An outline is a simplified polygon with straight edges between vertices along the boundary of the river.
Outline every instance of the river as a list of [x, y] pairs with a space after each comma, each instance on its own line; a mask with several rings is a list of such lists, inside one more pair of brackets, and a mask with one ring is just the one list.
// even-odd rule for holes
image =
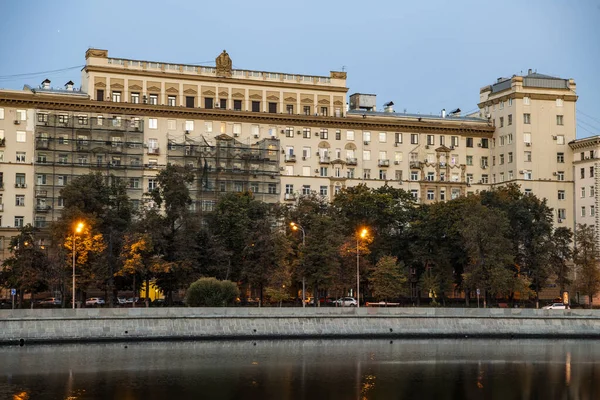
[[0, 347], [0, 399], [145, 399], [409, 399], [600, 399], [600, 343], [590, 340], [465, 340], [317, 340], [154, 342], [44, 345]]

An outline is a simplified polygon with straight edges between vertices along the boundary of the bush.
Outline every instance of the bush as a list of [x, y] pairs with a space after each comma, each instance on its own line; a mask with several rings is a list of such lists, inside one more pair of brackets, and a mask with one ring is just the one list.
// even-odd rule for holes
[[194, 307], [200, 306], [211, 307], [220, 307], [232, 305], [234, 304], [236, 299], [239, 295], [239, 290], [235, 282], [227, 281], [220, 281], [215, 278], [201, 278], [189, 286], [186, 295], [186, 305]]

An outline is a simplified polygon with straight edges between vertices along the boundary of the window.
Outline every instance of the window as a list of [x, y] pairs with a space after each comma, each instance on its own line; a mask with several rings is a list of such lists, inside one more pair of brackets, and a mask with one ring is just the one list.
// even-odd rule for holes
[[363, 153], [363, 160], [368, 161], [371, 159], [371, 154], [370, 150], [364, 150]]
[[131, 103], [134, 104], [139, 104], [140, 96], [140, 94], [138, 93], [132, 92], [131, 95]]
[[309, 195], [311, 191], [311, 189], [310, 185], [303, 185], [302, 188], [302, 195]]
[[294, 128], [292, 127], [288, 127], [285, 129], [285, 133], [286, 137], [290, 138], [294, 137]]
[[417, 181], [418, 179], [418, 172], [416, 171], [411, 171], [410, 180], [413, 181]]
[[158, 128], [157, 123], [158, 125], [158, 121], [157, 118], [149, 118], [148, 121], [148, 125], [149, 129], [156, 129]]
[[323, 139], [328, 139], [328, 130], [326, 129], [321, 129], [320, 132], [320, 138]]
[[258, 193], [259, 191], [259, 183], [257, 182], [250, 182], [250, 191], [254, 193]]
[[524, 154], [524, 161], [527, 162], [531, 162], [532, 158], [532, 154], [531, 151], [525, 151]]
[[268, 194], [277, 194], [277, 185], [274, 183], [269, 183], [268, 186]]
[[16, 195], [15, 198], [15, 205], [18, 206], [25, 206], [25, 195]]
[[97, 90], [96, 91], [96, 100], [99, 101], [104, 101], [104, 90], [99, 89]]
[[227, 99], [220, 99], [219, 101], [219, 105], [221, 109], [227, 109]]
[[585, 187], [581, 187], [581, 196], [579, 197], [584, 198], [586, 194], [586, 189]]
[[504, 164], [504, 154], [500, 154], [499, 160], [499, 164], [502, 165]]
[[311, 168], [308, 166], [303, 166], [302, 173], [303, 176], [311, 176]]
[[321, 115], [324, 116], [328, 116], [328, 107], [321, 107]]
[[564, 157], [564, 153], [560, 152], [558, 153], [557, 153], [556, 157], [557, 163], [564, 163], [565, 161]]
[[252, 101], [251, 106], [251, 111], [254, 112], [260, 112], [260, 101]]
[[140, 178], [129, 178], [129, 188], [134, 189], [139, 189], [140, 187]]
[[556, 143], [559, 145], [564, 145], [565, 143], [565, 139], [564, 135], [557, 135], [556, 138]]
[[434, 181], [435, 177], [434, 176], [434, 172], [428, 172], [426, 178], [427, 181]]
[[488, 157], [486, 156], [482, 156], [481, 159], [481, 167], [483, 168], [487, 168], [488, 166]]
[[352, 179], [354, 179], [355, 175], [355, 169], [353, 168], [348, 168], [347, 173], [347, 178]]
[[526, 145], [531, 143], [531, 133], [525, 133], [523, 134], [524, 142]]
[[470, 184], [473, 182], [473, 175], [472, 173], [468, 173], [467, 175], [466, 173], [466, 182]]
[[310, 128], [303, 128], [303, 138], [305, 138], [310, 139], [311, 137], [311, 132]]
[[148, 191], [151, 191], [157, 188], [158, 180], [154, 178], [149, 178], [148, 181]]
[[583, 179], [585, 178], [585, 168], [580, 168], [580, 178]]
[[524, 112], [523, 117], [524, 124], [530, 124], [531, 122], [531, 115], [529, 113], [525, 113]]
[[275, 102], [269, 102], [268, 105], [268, 112], [271, 113], [277, 113], [277, 103]]
[[0, 150], [0, 162], [4, 162], [4, 151], [2, 150]]
[[176, 96], [168, 96], [167, 101], [168, 106], [176, 106]]
[[121, 102], [121, 92], [119, 91], [113, 91], [112, 94], [112, 101], [115, 102]]
[[510, 114], [508, 115], [507, 124], [508, 126], [512, 125], [512, 114]]
[[364, 169], [363, 174], [363, 178], [366, 179], [371, 179], [370, 173], [370, 169]]
[[587, 207], [583, 206], [581, 208], [581, 217], [585, 217], [586, 215], [586, 208]]
[[524, 179], [527, 180], [531, 180], [532, 178], [532, 171], [530, 170], [525, 170], [523, 171]]
[[411, 134], [411, 144], [418, 144], [418, 134]]
[[241, 111], [242, 109], [242, 101], [240, 100], [234, 100], [234, 111]]
[[286, 105], [286, 112], [289, 114], [293, 114], [294, 112], [294, 106], [292, 105]]
[[386, 132], [380, 132], [379, 135], [379, 142], [382, 143], [386, 143], [387, 141], [387, 136]]
[[590, 186], [589, 189], [589, 195], [590, 197], [594, 197], [595, 193], [595, 191], [594, 186]]
[[293, 194], [294, 192], [293, 184], [286, 184], [285, 187], [285, 194]]
[[451, 136], [451, 147], [458, 147], [459, 145], [459, 137], [457, 136]]
[[[214, 105], [214, 99], [212, 98], [207, 97], [205, 98], [204, 99], [204, 108], [208, 109], [212, 109]], [[187, 107], [189, 107], [188, 105]], [[193, 105], [192, 106], [193, 108]]]
[[24, 152], [16, 152], [16, 162], [19, 163], [25, 163], [26, 161], [26, 153]]
[[480, 144], [481, 142], [481, 147], [484, 148], [488, 148], [489, 146], [489, 140], [486, 138], [482, 138]]
[[328, 175], [328, 167], [320, 167], [320, 176], [323, 177], [327, 177]]
[[504, 117], [500, 117], [499, 120], [499, 126], [500, 128], [504, 126]]
[[556, 121], [557, 125], [563, 125], [563, 115], [557, 115], [556, 117]]
[[323, 196], [328, 196], [328, 186], [322, 185], [324, 186], [320, 186], [320, 195]]
[[433, 189], [428, 189], [427, 192], [426, 196], [427, 200], [435, 200], [435, 193]]
[[500, 101], [499, 104], [499, 108], [500, 110], [504, 109], [504, 101]]
[[350, 141], [354, 141], [354, 131], [347, 131], [346, 134], [346, 140]]
[[309, 106], [304, 106], [303, 109], [303, 114], [306, 115], [310, 115], [311, 113], [311, 107]]
[[386, 170], [379, 170], [379, 179], [382, 180], [386, 180], [387, 178], [386, 174]]
[[489, 180], [489, 178], [487, 174], [483, 174], [481, 177], [481, 183], [484, 184], [488, 184]]
[[24, 131], [17, 131], [16, 134], [16, 141], [19, 142], [23, 143], [26, 142], [26, 132]]
[[466, 156], [466, 165], [468, 166], [472, 166], [473, 164], [473, 156], [469, 155], [470, 156]]
[[411, 189], [411, 195], [414, 199], [418, 199], [418, 189]]
[[194, 108], [195, 106], [195, 97], [193, 96], [186, 96], [185, 101], [186, 99], [186, 107], [189, 108]]
[[341, 140], [341, 132], [340, 130], [336, 130], [335, 135], [335, 139], [337, 140]]
[[562, 107], [563, 105], [563, 99], [561, 99], [557, 98], [556, 101], [556, 107]]
[[238, 136], [241, 135], [242, 131], [242, 125], [239, 123], [234, 123], [233, 126], [233, 132], [234, 136]]
[[589, 174], [592, 179], [594, 176], [594, 168], [592, 165], [589, 169]]
[[565, 200], [565, 191], [563, 190], [558, 190], [558, 200]]
[[363, 141], [366, 143], [370, 143], [371, 139], [371, 133], [369, 131], [365, 131], [364, 133], [363, 131]]
[[287, 165], [289, 166], [285, 166], [285, 175], [289, 176], [293, 176], [294, 174], [294, 167], [291, 165]]
[[434, 135], [427, 135], [427, 145], [433, 145], [435, 144]]
[[524, 97], [523, 100], [523, 104], [526, 105], [530, 105], [530, 98], [528, 97]]
[[557, 171], [557, 180], [559, 181], [563, 181], [565, 180], [564, 171]]
[[395, 133], [395, 143], [400, 144], [404, 143], [403, 142], [402, 133]]
[[[205, 132], [208, 133], [212, 133], [213, 130], [213, 126], [212, 121], [205, 121]], [[193, 123], [192, 125], [192, 131], [193, 129]], [[186, 121], [186, 125], [187, 127], [187, 123]], [[194, 122], [192, 121], [191, 121], [192, 123]]]
[[466, 137], [466, 147], [471, 148], [473, 147], [473, 142], [474, 142], [472, 137], [468, 137], [467, 139]]
[[590, 205], [590, 216], [595, 216], [595, 207], [594, 205]]
[[152, 105], [158, 105], [158, 95], [154, 94], [150, 94], [149, 97], [149, 104]]
[[24, 225], [24, 217], [22, 216], [15, 216], [14, 219], [14, 227], [17, 228], [22, 228]]
[[403, 171], [401, 170], [396, 170], [395, 173], [395, 180], [400, 181], [402, 181], [403, 175]]
[[311, 149], [312, 148], [304, 146], [302, 151], [303, 159], [307, 159], [311, 157]]
[[508, 154], [508, 163], [512, 163], [513, 161], [513, 154], [514, 153], [510, 152]]

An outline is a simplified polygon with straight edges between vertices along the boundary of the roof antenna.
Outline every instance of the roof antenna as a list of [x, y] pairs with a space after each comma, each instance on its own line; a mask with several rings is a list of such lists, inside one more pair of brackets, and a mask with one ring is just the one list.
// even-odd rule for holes
[[345, 72], [346, 68], [346, 66], [342, 66], [341, 70], [342, 68], [342, 72]]

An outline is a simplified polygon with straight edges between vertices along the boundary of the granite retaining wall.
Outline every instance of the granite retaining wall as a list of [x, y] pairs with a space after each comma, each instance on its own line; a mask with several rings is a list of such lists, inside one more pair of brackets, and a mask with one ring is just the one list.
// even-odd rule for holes
[[600, 310], [475, 309], [443, 308], [248, 308], [122, 308], [22, 310], [0, 310], [0, 344], [54, 342], [161, 340], [214, 339], [308, 338], [391, 337], [419, 338], [434, 337], [569, 337], [573, 338], [590, 337], [600, 337]]

